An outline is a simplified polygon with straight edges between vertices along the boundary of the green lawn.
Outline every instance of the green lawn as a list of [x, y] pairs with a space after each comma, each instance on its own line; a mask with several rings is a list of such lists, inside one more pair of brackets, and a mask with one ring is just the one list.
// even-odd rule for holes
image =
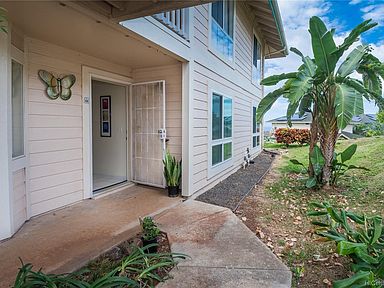
[[[278, 150], [282, 155], [275, 164], [272, 174], [264, 180], [263, 194], [265, 198], [261, 201], [255, 201], [258, 214], [256, 215], [258, 223], [258, 229], [265, 232], [264, 242], [273, 244], [273, 250], [291, 269], [293, 273], [292, 287], [308, 288], [317, 287], [326, 287], [325, 281], [332, 281], [348, 277], [350, 269], [350, 263], [347, 257], [338, 257], [335, 252], [336, 247], [333, 242], [324, 243], [316, 241], [317, 236], [313, 234], [313, 226], [306, 215], [310, 209], [310, 202], [318, 202], [327, 201], [337, 207], [358, 213], [365, 213], [369, 215], [384, 215], [384, 136], [351, 140], [338, 140], [336, 151], [341, 151], [353, 143], [357, 143], [358, 147], [355, 155], [348, 164], [367, 167], [371, 171], [355, 170], [348, 171], [344, 177], [340, 178], [338, 185], [332, 190], [309, 190], [304, 187], [307, 176], [305, 169], [291, 163], [289, 159], [296, 159], [303, 163], [308, 164], [308, 146], [293, 145], [287, 148], [279, 144], [269, 143], [264, 147], [269, 150]], [[314, 260], [317, 256], [324, 260], [318, 262]], [[244, 214], [248, 219], [252, 216]]]
[[[282, 175], [281, 180], [271, 187], [273, 197], [281, 198], [280, 191], [283, 186], [285, 189], [288, 184], [292, 189], [289, 191], [295, 196], [308, 196], [313, 200], [326, 200], [337, 205], [346, 207], [342, 203], [338, 203], [335, 198], [329, 196], [339, 193], [348, 198], [347, 207], [355, 208], [360, 207], [362, 212], [369, 212], [375, 210], [383, 215], [384, 209], [384, 137], [373, 137], [351, 140], [340, 140], [337, 142], [336, 151], [341, 151], [353, 143], [357, 143], [358, 147], [355, 156], [346, 164], [352, 164], [358, 166], [363, 166], [370, 169], [370, 171], [358, 170], [351, 170], [347, 172], [345, 176], [341, 178], [335, 190], [330, 193], [322, 191], [316, 191], [319, 193], [309, 192], [304, 186], [304, 181], [306, 177], [305, 171], [302, 167], [292, 164], [289, 160], [294, 158], [307, 165], [308, 163], [308, 146], [302, 146], [294, 145], [287, 148], [283, 145], [274, 143], [268, 143], [265, 148], [270, 149], [278, 149], [283, 152], [282, 160], [278, 168]], [[292, 174], [297, 174], [297, 177], [292, 179]]]

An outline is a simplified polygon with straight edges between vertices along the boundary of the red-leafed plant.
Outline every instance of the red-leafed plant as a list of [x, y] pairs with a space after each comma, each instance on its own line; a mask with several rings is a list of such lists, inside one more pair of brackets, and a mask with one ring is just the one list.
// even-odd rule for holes
[[285, 128], [278, 128], [274, 133], [274, 134], [276, 138], [276, 142], [285, 144], [287, 147], [291, 144], [296, 143], [302, 145], [311, 143], [310, 142], [310, 131], [307, 129]]

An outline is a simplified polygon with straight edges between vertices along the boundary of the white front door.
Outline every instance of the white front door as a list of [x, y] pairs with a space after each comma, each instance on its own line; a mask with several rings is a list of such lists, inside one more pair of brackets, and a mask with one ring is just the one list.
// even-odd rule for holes
[[156, 82], [139, 83], [132, 85], [131, 95], [132, 119], [132, 166], [132, 180], [135, 182], [158, 187], [164, 187], [163, 166], [162, 160], [164, 156], [166, 136], [165, 123], [165, 81], [154, 81]]

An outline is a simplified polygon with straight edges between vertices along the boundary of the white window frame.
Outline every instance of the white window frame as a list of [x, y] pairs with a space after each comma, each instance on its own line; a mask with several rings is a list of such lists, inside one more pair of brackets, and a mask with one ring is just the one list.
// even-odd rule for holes
[[[252, 45], [252, 55], [251, 70], [252, 76], [251, 74], [252, 83], [256, 86], [260, 88], [261, 88], [260, 82], [263, 78], [264, 55], [263, 48], [263, 44], [255, 30], [253, 30]], [[260, 47], [260, 67], [258, 67], [258, 68], [253, 65], [254, 59], [254, 50], [255, 48], [254, 43], [254, 39], [255, 37]], [[256, 80], [255, 77], [255, 72], [257, 73], [258, 71], [259, 75], [259, 80]]]
[[[27, 109], [26, 102], [26, 86], [27, 68], [25, 64], [24, 56], [24, 52], [12, 45], [11, 48], [11, 61], [17, 62], [17, 63], [21, 64], [23, 69], [22, 73], [23, 81], [22, 85], [23, 99], [23, 108], [22, 106], [23, 112], [23, 154], [12, 158], [13, 150], [13, 144], [11, 146], [11, 157], [12, 161], [13, 171], [16, 171], [25, 167], [26, 167], [26, 160], [27, 150], [26, 152], [27, 147], [26, 143], [27, 139], [26, 128], [26, 114], [27, 116], [26, 107]], [[13, 127], [11, 122], [11, 132]], [[12, 143], [13, 141], [13, 136], [12, 139]], [[12, 106], [11, 109], [12, 112]]]
[[[230, 96], [226, 91], [222, 91], [219, 89], [209, 89], [209, 97], [208, 114], [209, 112], [208, 119], [209, 117], [208, 126], [208, 164], [208, 179], [214, 176], [228, 168], [233, 166], [234, 150], [234, 144], [233, 140], [234, 136], [234, 98]], [[224, 112], [224, 98], [231, 99], [232, 103], [231, 111], [232, 115], [231, 130], [231, 137], [224, 138], [224, 116], [222, 122], [222, 138], [220, 139], [212, 140], [212, 103], [214, 94], [222, 96], [223, 110]], [[222, 153], [223, 161], [214, 165], [212, 163], [212, 147], [219, 144], [223, 144]], [[232, 142], [231, 149], [231, 157], [224, 161], [224, 144]]]
[[[251, 107], [251, 143], [250, 148], [251, 146], [251, 151], [255, 152], [261, 150], [261, 144], [262, 140], [261, 138], [262, 132], [261, 134], [262, 129], [262, 125], [263, 124], [259, 123], [259, 132], [257, 132], [257, 123], [256, 126], [256, 132], [253, 131], [254, 119], [254, 117], [253, 112], [255, 108], [257, 110], [258, 103], [253, 103], [253, 105]], [[253, 138], [259, 136], [259, 145], [257, 145], [257, 139], [256, 141], [256, 145], [254, 148], [253, 143]], [[256, 115], [257, 117], [257, 113], [256, 111]]]
[[[235, 69], [235, 63], [236, 39], [235, 41], [236, 35], [236, 10], [237, 2], [233, 1], [234, 2], [233, 7], [233, 30], [232, 41], [233, 45], [232, 54], [233, 55], [232, 60], [228, 60], [221, 52], [216, 50], [213, 45], [211, 36], [212, 34], [212, 21], [215, 21], [212, 16], [212, 3], [209, 4], [209, 8], [208, 11], [209, 15], [208, 32], [208, 49], [211, 53], [230, 67], [230, 68]], [[222, 0], [225, 1], [230, 1], [232, 0]]]

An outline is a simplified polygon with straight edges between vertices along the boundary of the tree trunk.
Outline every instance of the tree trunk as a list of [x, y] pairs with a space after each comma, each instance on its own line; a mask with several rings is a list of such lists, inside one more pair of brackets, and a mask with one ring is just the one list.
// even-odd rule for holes
[[319, 108], [319, 116], [318, 120], [319, 130], [319, 136], [320, 148], [324, 158], [325, 162], [323, 169], [322, 177], [322, 181], [326, 188], [331, 185], [332, 175], [332, 164], [334, 156], [335, 148], [336, 143], [339, 131], [337, 123], [337, 118], [335, 114], [335, 106], [334, 104], [336, 96], [336, 92], [335, 87], [331, 87], [325, 91], [325, 96], [322, 100], [322, 104]]
[[325, 164], [323, 170], [323, 179], [322, 179], [325, 186], [328, 187], [331, 185], [332, 171], [332, 164], [334, 156], [336, 141], [337, 141], [338, 131], [337, 126], [336, 129], [329, 129], [332, 131], [328, 131], [322, 135], [322, 138], [320, 147], [325, 160]]
[[310, 137], [309, 156], [308, 154], [309, 161], [309, 165], [308, 169], [309, 177], [314, 177], [314, 171], [313, 166], [311, 162], [311, 155], [318, 140], [318, 136], [317, 109], [316, 105], [315, 104], [313, 109], [312, 116], [312, 122], [310, 128]]

